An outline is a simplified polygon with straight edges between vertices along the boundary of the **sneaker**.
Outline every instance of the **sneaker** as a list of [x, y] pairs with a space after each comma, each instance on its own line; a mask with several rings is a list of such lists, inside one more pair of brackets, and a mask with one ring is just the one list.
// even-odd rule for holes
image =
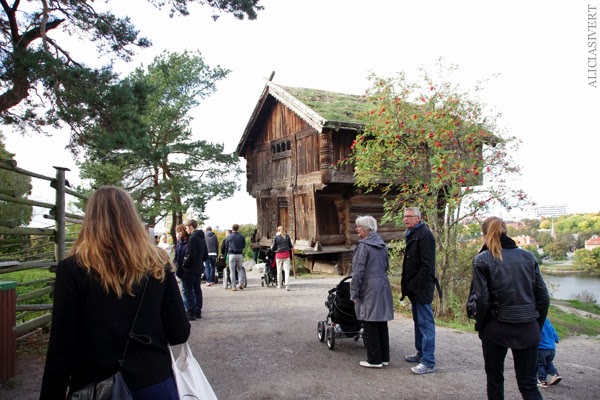
[[363, 367], [370, 368], [382, 368], [382, 364], [371, 364], [367, 361], [360, 361], [359, 365]]
[[281, 289], [281, 286], [279, 285], [278, 284], [277, 289]]
[[196, 319], [202, 319], [202, 315], [200, 310], [199, 312], [196, 312], [195, 315]]
[[433, 373], [435, 372], [435, 368], [434, 367], [432, 368], [427, 367], [423, 364], [421, 363], [415, 367], [412, 367], [411, 370], [414, 374], [423, 375], [421, 374]]
[[550, 385], [555, 385], [559, 383], [562, 379], [558, 373], [556, 373], [556, 375], [549, 374], [548, 377], [549, 378], [547, 383]]
[[412, 354], [414, 355], [409, 355], [405, 356], [405, 361], [415, 363], [420, 363], [421, 359], [422, 358], [417, 355], [419, 354]]
[[288, 288], [290, 287], [286, 285], [286, 291], [287, 291], [291, 290]]
[[540, 381], [538, 378], [537, 385], [539, 387], [546, 388], [548, 387], [548, 383], [545, 381]]
[[383, 361], [382, 364], [384, 366], [388, 366], [389, 364], [389, 362], [385, 361]]
[[235, 287], [232, 287], [231, 290], [232, 291], [236, 291], [239, 290]]
[[188, 320], [191, 321], [195, 321], [196, 319], [195, 313], [189, 312], [188, 313]]

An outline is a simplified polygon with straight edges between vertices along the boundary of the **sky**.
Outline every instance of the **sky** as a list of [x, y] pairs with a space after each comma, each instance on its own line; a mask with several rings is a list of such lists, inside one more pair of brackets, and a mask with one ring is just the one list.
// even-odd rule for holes
[[[210, 67], [218, 65], [232, 70], [228, 77], [217, 84], [217, 92], [194, 109], [192, 128], [194, 137], [224, 144], [227, 153], [235, 150], [271, 72], [275, 71], [274, 82], [286, 86], [304, 87], [353, 94], [363, 94], [369, 85], [368, 74], [388, 75], [403, 71], [416, 80], [418, 67], [433, 68], [440, 56], [445, 64], [456, 64], [459, 70], [447, 79], [468, 90], [486, 79], [486, 90], [479, 95], [492, 112], [502, 113], [498, 123], [505, 135], [518, 137], [522, 144], [513, 159], [522, 167], [522, 176], [512, 184], [522, 189], [540, 206], [565, 206], [568, 213], [600, 212], [597, 184], [599, 144], [600, 89], [591, 85], [588, 63], [598, 53], [588, 53], [597, 45], [598, 27], [588, 28], [588, 23], [597, 24], [593, 9], [599, 6], [600, 1], [453, 1], [435, 0], [416, 2], [388, 0], [261, 0], [264, 8], [255, 21], [239, 21], [224, 13], [215, 23], [207, 7], [192, 7], [190, 16], [170, 19], [167, 11], [159, 12], [144, 0], [108, 3], [118, 15], [129, 15], [143, 35], [151, 39], [154, 46], [137, 52], [131, 63], [115, 62], [115, 69], [125, 76], [137, 67], [148, 64], [163, 51], [199, 50]], [[45, 175], [53, 175], [53, 165], [71, 168], [66, 177], [72, 182], [79, 183], [75, 162], [65, 149], [68, 139], [68, 131], [58, 131], [51, 137], [23, 137], [4, 130], [7, 149], [15, 154], [20, 167]], [[232, 199], [208, 203], [206, 224], [226, 228], [234, 224], [256, 223], [256, 202], [245, 191], [245, 175], [241, 175], [240, 189]], [[86, 44], [71, 38], [72, 51], [88, 60], [97, 60], [94, 53], [85, 54]], [[51, 191], [41, 190], [30, 197], [43, 201], [52, 199]], [[520, 214], [497, 211], [504, 218], [532, 216], [530, 211]]]

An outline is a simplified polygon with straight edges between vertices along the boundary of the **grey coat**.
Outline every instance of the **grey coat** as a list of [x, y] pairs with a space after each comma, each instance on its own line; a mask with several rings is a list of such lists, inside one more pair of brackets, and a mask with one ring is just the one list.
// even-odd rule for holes
[[373, 322], [389, 321], [394, 319], [392, 293], [387, 274], [389, 267], [389, 261], [387, 247], [382, 239], [374, 232], [370, 232], [368, 236], [358, 242], [354, 254], [352, 264], [352, 278], [350, 287], [351, 295], [351, 300], [355, 300], [355, 312], [358, 320]]

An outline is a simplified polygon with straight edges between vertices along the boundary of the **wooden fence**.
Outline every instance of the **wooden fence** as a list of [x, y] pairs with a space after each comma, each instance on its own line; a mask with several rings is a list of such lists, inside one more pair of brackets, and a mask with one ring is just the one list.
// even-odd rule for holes
[[[42, 208], [45, 212], [43, 218], [54, 221], [53, 226], [42, 228], [20, 227], [13, 221], [0, 221], [0, 260], [0, 281], [12, 281], [16, 271], [37, 270], [41, 269], [49, 271], [46, 277], [25, 282], [16, 281], [16, 300], [12, 311], [0, 306], [0, 318], [16, 319], [15, 337], [21, 337], [50, 323], [52, 306], [51, 302], [44, 303], [42, 299], [52, 295], [56, 262], [64, 258], [77, 233], [68, 233], [70, 227], [81, 223], [83, 216], [66, 212], [67, 203], [66, 196], [69, 195], [86, 201], [87, 197], [67, 187], [66, 173], [69, 169], [55, 166], [55, 177], [49, 177], [18, 168], [14, 160], [0, 160], [0, 169], [10, 171], [18, 176], [27, 177], [48, 181], [50, 186], [55, 190], [55, 200], [54, 204], [24, 198], [6, 189], [4, 185], [0, 186], [0, 201], [27, 205]], [[11, 312], [17, 315], [3, 315]]]

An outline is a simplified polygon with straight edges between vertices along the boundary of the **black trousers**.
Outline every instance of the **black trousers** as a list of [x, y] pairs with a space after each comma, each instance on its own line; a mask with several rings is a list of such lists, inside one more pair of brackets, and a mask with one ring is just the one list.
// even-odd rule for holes
[[[537, 345], [524, 349], [511, 349], [514, 361], [514, 366], [518, 387], [523, 399], [528, 400], [537, 400], [543, 398], [537, 387]], [[487, 395], [489, 400], [500, 400], [504, 399], [504, 363], [508, 348], [497, 344], [491, 340], [483, 339], [482, 342], [483, 354], [487, 379]]]
[[363, 321], [363, 334], [367, 352], [367, 361], [371, 364], [379, 364], [390, 361], [389, 348], [389, 334], [387, 321], [377, 322], [373, 322]]

